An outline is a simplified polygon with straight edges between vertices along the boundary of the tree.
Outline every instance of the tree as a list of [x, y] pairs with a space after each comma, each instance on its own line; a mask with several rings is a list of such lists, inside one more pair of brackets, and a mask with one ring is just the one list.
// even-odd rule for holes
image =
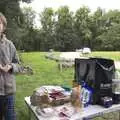
[[90, 29], [92, 33], [92, 37], [91, 46], [93, 50], [97, 50], [102, 49], [100, 47], [102, 43], [103, 42], [99, 40], [101, 39], [97, 39], [102, 33], [106, 32], [107, 29], [106, 24], [107, 21], [105, 17], [104, 18], [105, 13], [106, 12], [101, 9], [101, 8], [97, 8], [97, 9], [93, 14], [91, 17], [91, 20]]
[[32, 51], [36, 49], [34, 49], [35, 47], [34, 48], [35, 42], [36, 41], [35, 36], [37, 36], [37, 33], [35, 29], [34, 28], [35, 21], [36, 13], [31, 7], [24, 7], [22, 10], [24, 17], [24, 25], [23, 23], [24, 29], [24, 34], [22, 36], [22, 44], [21, 49], [23, 49], [27, 51]]
[[61, 51], [66, 51], [73, 50], [75, 47], [76, 40], [73, 28], [73, 13], [69, 10], [68, 6], [65, 6], [61, 7], [57, 10], [56, 15], [57, 20], [56, 18], [55, 28], [55, 32], [56, 38], [57, 44], [56, 42], [57, 46], [57, 50], [58, 49]]
[[40, 15], [41, 27], [42, 33], [41, 31], [42, 34], [40, 35], [44, 36], [43, 41], [45, 42], [42, 42], [43, 47], [44, 45], [44, 50], [48, 51], [48, 50], [52, 48], [53, 50], [54, 48], [54, 36], [53, 38], [54, 30], [53, 32], [54, 28], [54, 12], [52, 8], [45, 8], [41, 14]]
[[91, 47], [90, 42], [92, 34], [91, 33], [89, 26], [90, 20], [89, 15], [90, 11], [89, 8], [88, 8], [84, 6], [84, 7], [78, 9], [75, 14], [75, 23], [74, 21], [75, 25], [74, 23], [75, 31], [76, 33], [78, 37], [77, 36], [78, 40], [78, 43], [80, 48], [84, 47], [85, 46]]
[[[93, 35], [92, 36], [92, 48], [95, 50], [116, 50], [115, 43], [118, 43], [114, 40], [120, 41], [117, 39], [118, 37], [119, 38], [117, 34], [119, 33], [118, 30], [119, 30], [120, 18], [120, 12], [117, 10], [111, 11], [111, 10], [107, 12], [107, 13], [100, 8], [98, 8], [93, 15], [92, 18], [91, 30]], [[118, 45], [120, 44], [116, 44]], [[117, 35], [117, 38], [116, 37]]]
[[[16, 46], [16, 48], [20, 49], [21, 43], [20, 45], [21, 41], [22, 40], [20, 40], [23, 33], [24, 33], [23, 29], [24, 29], [22, 25], [24, 22], [24, 18], [20, 8], [19, 3], [20, 0], [1, 0], [0, 3], [1, 8], [0, 6], [0, 12], [2, 12], [6, 17], [8, 22], [8, 26], [6, 30], [6, 32], [8, 39], [12, 40]], [[30, 0], [21, 0], [28, 3], [32, 1]]]
[[120, 50], [120, 24], [115, 24], [117, 25], [114, 25], [110, 27], [109, 28], [106, 32], [102, 33], [101, 35], [97, 37], [98, 41], [101, 41], [100, 47], [100, 51], [101, 49], [104, 50], [108, 50], [106, 51], [110, 50], [108, 51], [112, 50], [113, 52], [113, 50], [118, 51]]
[[30, 7], [24, 7], [22, 10], [24, 17], [24, 27], [27, 29], [32, 29], [34, 26], [35, 22], [36, 12]]

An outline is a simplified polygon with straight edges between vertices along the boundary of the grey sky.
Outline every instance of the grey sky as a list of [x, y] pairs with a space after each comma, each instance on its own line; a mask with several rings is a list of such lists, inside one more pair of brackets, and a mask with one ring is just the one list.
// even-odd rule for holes
[[[84, 6], [88, 6], [93, 13], [98, 7], [100, 7], [106, 11], [111, 10], [109, 9], [113, 10], [116, 9], [120, 9], [120, 0], [33, 0], [33, 2], [31, 4], [21, 3], [21, 7], [26, 6], [31, 6], [33, 9], [34, 10], [38, 13], [41, 13], [39, 12], [43, 11], [44, 8], [51, 7], [55, 10], [56, 10], [61, 6], [67, 5], [70, 9], [71, 11], [75, 12], [76, 10], [84, 5]], [[38, 19], [39, 18], [37, 14], [36, 21], [36, 26], [38, 26], [39, 28], [40, 24], [40, 23]]]
[[[84, 5], [89, 7], [91, 10], [92, 11], [94, 11], [98, 8], [96, 7], [101, 7], [101, 8], [106, 10], [115, 9], [120, 9], [120, 0], [33, 0], [33, 2], [27, 6], [31, 6], [35, 11], [39, 13], [46, 7], [51, 7], [56, 10], [58, 8], [61, 6], [67, 5], [67, 7], [68, 5], [71, 11], [76, 11], [76, 9], [77, 9]], [[25, 3], [20, 6], [22, 6], [26, 5]]]

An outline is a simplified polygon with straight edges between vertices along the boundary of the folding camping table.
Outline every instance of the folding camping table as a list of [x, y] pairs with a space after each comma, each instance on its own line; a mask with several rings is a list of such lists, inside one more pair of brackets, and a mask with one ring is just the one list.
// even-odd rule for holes
[[[119, 120], [120, 120], [120, 104], [115, 104], [110, 107], [108, 108], [101, 107], [103, 106], [95, 105], [89, 105], [88, 107], [84, 108], [83, 109], [81, 113], [79, 113], [79, 112], [73, 115], [69, 120], [85, 120], [92, 119], [96, 117], [104, 117], [104, 119], [109, 120], [109, 118], [106, 118], [110, 116], [109, 114], [105, 119], [105, 114], [108, 113], [113, 113], [117, 112], [119, 113], [118, 118], [119, 116]], [[31, 97], [25, 97], [25, 99], [24, 99], [29, 111], [29, 119], [32, 120], [33, 120], [31, 116], [32, 113], [35, 117], [36, 119], [37, 120], [60, 120], [56, 117], [58, 116], [53, 116], [47, 117], [47, 118], [40, 115], [38, 115], [38, 113], [36, 111], [36, 106], [31, 105], [30, 98]], [[116, 118], [113, 118], [113, 120], [116, 120]]]

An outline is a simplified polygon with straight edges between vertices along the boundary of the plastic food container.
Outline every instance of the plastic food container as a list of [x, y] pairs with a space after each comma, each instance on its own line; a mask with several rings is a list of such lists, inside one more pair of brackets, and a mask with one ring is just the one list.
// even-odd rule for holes
[[120, 94], [120, 79], [112, 79], [112, 93], [116, 94]]

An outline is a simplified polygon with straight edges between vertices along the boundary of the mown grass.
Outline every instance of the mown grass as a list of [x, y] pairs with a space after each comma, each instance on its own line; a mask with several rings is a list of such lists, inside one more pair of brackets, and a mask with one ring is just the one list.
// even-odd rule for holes
[[108, 58], [112, 59], [116, 61], [120, 61], [120, 52], [118, 51], [115, 52], [113, 51], [109, 52], [93, 52], [92, 51], [91, 56], [98, 57]]
[[[31, 52], [29, 53], [24, 53], [22, 54], [22, 58], [23, 60], [25, 65], [28, 65], [32, 67], [34, 74], [32, 75], [16, 75], [17, 92], [16, 93], [16, 106], [17, 116], [17, 120], [28, 120], [29, 117], [28, 114], [27, 108], [24, 101], [24, 97], [32, 95], [32, 93], [34, 89], [43, 85], [62, 85], [70, 87], [72, 87], [72, 81], [74, 78], [74, 67], [72, 68], [67, 69], [63, 69], [62, 72], [58, 69], [58, 63], [52, 60], [46, 59], [45, 56], [48, 53], [44, 52]], [[120, 52], [94, 52], [89, 56], [104, 57], [114, 59], [114, 60], [119, 61], [120, 59]]]

